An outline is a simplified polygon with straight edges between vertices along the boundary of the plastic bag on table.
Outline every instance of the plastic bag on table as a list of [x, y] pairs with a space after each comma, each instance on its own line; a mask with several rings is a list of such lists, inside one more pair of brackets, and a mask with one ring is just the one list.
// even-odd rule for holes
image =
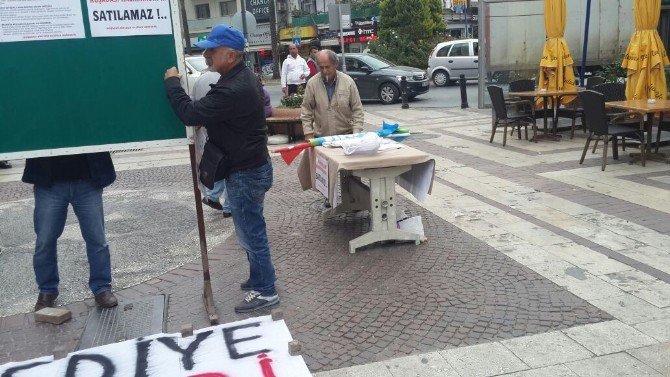
[[382, 141], [382, 138], [378, 136], [375, 132], [368, 132], [361, 138], [348, 139], [339, 141], [342, 147], [345, 155], [350, 155], [373, 154], [378, 151]]

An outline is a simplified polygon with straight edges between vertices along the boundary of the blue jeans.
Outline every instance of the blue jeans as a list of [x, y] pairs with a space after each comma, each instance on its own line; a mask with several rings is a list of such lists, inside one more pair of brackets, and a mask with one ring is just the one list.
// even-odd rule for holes
[[276, 294], [275, 285], [276, 278], [269, 247], [263, 210], [265, 194], [273, 184], [273, 170], [269, 158], [268, 162], [260, 167], [234, 172], [227, 177], [226, 181], [231, 209], [237, 237], [240, 245], [246, 252], [250, 267], [249, 283], [251, 288], [265, 296]]
[[215, 182], [214, 186], [212, 190], [207, 189], [205, 194], [208, 199], [215, 202], [219, 202], [220, 197], [223, 195], [224, 200], [222, 206], [224, 212], [232, 213], [228, 198], [228, 194], [226, 188], [225, 179], [221, 179], [220, 181]]
[[78, 180], [66, 182], [55, 182], [52, 187], [34, 186], [35, 205], [34, 214], [34, 228], [36, 235], [35, 253], [33, 257], [33, 267], [39, 289], [42, 293], [58, 293], [59, 276], [57, 262], [57, 241], [64, 229], [69, 204], [71, 204], [78, 219], [81, 232], [86, 244], [86, 248], [89, 266], [89, 289], [96, 295], [105, 291], [111, 290], [111, 266], [109, 249], [105, 237], [102, 189], [97, 187], [89, 180]]

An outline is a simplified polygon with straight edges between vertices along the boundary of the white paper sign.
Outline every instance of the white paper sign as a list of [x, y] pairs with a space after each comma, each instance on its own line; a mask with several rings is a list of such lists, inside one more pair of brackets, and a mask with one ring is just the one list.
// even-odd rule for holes
[[0, 0], [0, 42], [10, 42], [42, 40], [85, 38], [81, 4], [79, 0]]
[[271, 45], [271, 41], [270, 24], [258, 24], [255, 30], [248, 33], [248, 39], [249, 45], [253, 46], [262, 45]]
[[329, 192], [328, 188], [329, 178], [328, 171], [329, 173], [329, 167], [327, 159], [318, 153], [316, 156], [315, 181], [315, 188], [320, 192], [327, 198], [329, 197]]
[[269, 315], [202, 329], [196, 332], [190, 337], [182, 338], [177, 334], [160, 334], [88, 349], [72, 353], [60, 360], [47, 357], [20, 362], [7, 364], [0, 366], [0, 375], [19, 377], [33, 376], [38, 377], [101, 376], [182, 377], [307, 377], [311, 375], [301, 356], [290, 356], [288, 352], [288, 343], [292, 338], [284, 321], [273, 321]]
[[108, 37], [142, 35], [157, 35], [172, 34], [172, 24], [170, 11], [169, 0], [87, 0], [89, 19], [92, 37]]
[[341, 19], [342, 19], [341, 24], [341, 28], [343, 29], [347, 28], [351, 28], [351, 15], [349, 14], [342, 14]]

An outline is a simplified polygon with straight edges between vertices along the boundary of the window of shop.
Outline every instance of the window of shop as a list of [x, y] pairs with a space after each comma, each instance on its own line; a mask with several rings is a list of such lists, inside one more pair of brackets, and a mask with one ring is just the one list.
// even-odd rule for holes
[[219, 1], [220, 8], [220, 12], [221, 16], [228, 16], [234, 14], [236, 11], [236, 5], [234, 1], [221, 1], [220, 3]]
[[211, 17], [210, 14], [210, 9], [209, 4], [198, 4], [200, 5], [195, 5], [196, 17], [198, 19], [207, 19]]
[[313, 0], [302, 0], [301, 3], [301, 9], [303, 12], [311, 14], [316, 12], [315, 1]]

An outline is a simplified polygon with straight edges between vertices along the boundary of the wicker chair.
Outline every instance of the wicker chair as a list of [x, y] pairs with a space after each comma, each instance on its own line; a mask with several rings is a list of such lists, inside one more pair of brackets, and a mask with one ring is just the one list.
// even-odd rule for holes
[[521, 132], [520, 127], [523, 125], [525, 129], [525, 138], [528, 139], [527, 125], [532, 125], [533, 131], [533, 139], [535, 139], [537, 129], [534, 114], [534, 106], [531, 106], [531, 114], [521, 113], [508, 114], [508, 107], [519, 105], [526, 101], [505, 100], [503, 90], [500, 86], [488, 86], [487, 88], [491, 99], [494, 111], [494, 116], [490, 144], [493, 141], [497, 127], [501, 124], [503, 125], [503, 147], [506, 143], [507, 135], [506, 131], [508, 126], [512, 126], [512, 134], [516, 125], [518, 132], [518, 138], [521, 139]]
[[[605, 102], [618, 101], [622, 101], [626, 100], [625, 88], [625, 84], [621, 83], [613, 83], [604, 83], [593, 86], [592, 90], [602, 94]], [[617, 118], [617, 124], [628, 126], [632, 128], [638, 129], [640, 119], [640, 115], [622, 116], [628, 113], [626, 110], [611, 109], [607, 111], [607, 116], [612, 119]], [[621, 144], [622, 146], [622, 150], [625, 151], [625, 137], [622, 136]], [[595, 153], [598, 143], [596, 139], [592, 153]]]
[[588, 90], [578, 94], [584, 105], [584, 111], [587, 122], [586, 127], [589, 132], [579, 164], [583, 164], [590, 142], [595, 136], [604, 139], [604, 144], [601, 170], [604, 171], [607, 163], [607, 150], [608, 142], [612, 140], [613, 159], [618, 159], [618, 136], [623, 136], [636, 137], [641, 139], [643, 136], [641, 129], [633, 129], [627, 126], [614, 123], [609, 119], [605, 109], [605, 102], [604, 95], [594, 91]]
[[655, 153], [658, 153], [660, 144], [661, 131], [670, 131], [670, 120], [664, 120], [659, 123], [657, 133], [656, 144], [655, 149]]
[[[519, 114], [523, 114], [527, 116], [533, 117], [536, 119], [542, 119], [546, 116], [552, 116], [553, 114], [552, 110], [548, 109], [546, 115], [543, 109], [536, 109], [533, 97], [519, 97], [518, 100], [526, 100], [522, 104], [517, 106], [516, 110]], [[509, 92], [518, 92], [535, 91], [535, 81], [530, 79], [521, 79], [509, 83]]]
[[605, 83], [606, 79], [600, 76], [592, 76], [586, 80], [586, 88], [587, 90], [591, 90], [594, 86], [599, 85]]

